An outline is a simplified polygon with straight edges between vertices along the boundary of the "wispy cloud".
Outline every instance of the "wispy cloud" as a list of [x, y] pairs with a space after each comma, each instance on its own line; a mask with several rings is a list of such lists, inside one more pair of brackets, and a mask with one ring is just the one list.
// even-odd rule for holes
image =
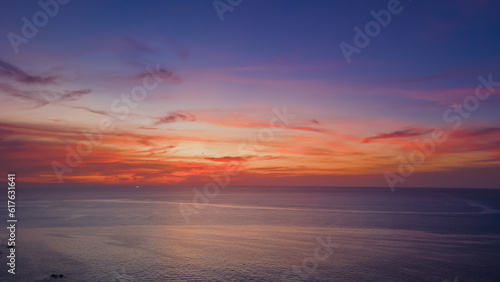
[[384, 133], [378, 134], [374, 136], [365, 138], [362, 143], [370, 143], [379, 140], [388, 140], [406, 138], [410, 137], [414, 137], [426, 134], [430, 132], [432, 130], [415, 128], [409, 128], [411, 129], [400, 130], [388, 133]]
[[45, 77], [37, 75], [31, 75], [27, 73], [19, 68], [5, 61], [0, 60], [0, 77], [6, 77], [22, 83], [29, 84], [39, 84], [43, 85], [48, 84], [54, 84], [56, 79], [54, 76], [47, 76]]
[[75, 109], [85, 110], [86, 111], [100, 115], [102, 115], [111, 117], [114, 116], [110, 113], [106, 111], [99, 110], [95, 110], [88, 107], [82, 106], [74, 106], [68, 105], [68, 107]]
[[194, 115], [187, 113], [173, 112], [169, 112], [164, 116], [157, 118], [157, 121], [152, 125], [156, 126], [162, 124], [171, 123], [181, 121], [194, 121], [197, 119]]
[[0, 95], [6, 95], [11, 97], [17, 99], [29, 108], [36, 108], [52, 103], [66, 102], [79, 100], [85, 95], [92, 93], [91, 89], [71, 90], [57, 91], [35, 88], [37, 89], [23, 90], [6, 83], [0, 83]]
[[478, 136], [491, 135], [496, 135], [500, 138], [500, 127], [485, 127], [481, 128], [464, 130], [460, 131], [455, 134], [457, 136], [463, 137], [470, 136], [474, 137]]
[[226, 156], [225, 157], [221, 157], [215, 158], [216, 157], [211, 157], [203, 158], [206, 160], [217, 162], [243, 162], [248, 160], [252, 158], [251, 156], [240, 157], [236, 157]]

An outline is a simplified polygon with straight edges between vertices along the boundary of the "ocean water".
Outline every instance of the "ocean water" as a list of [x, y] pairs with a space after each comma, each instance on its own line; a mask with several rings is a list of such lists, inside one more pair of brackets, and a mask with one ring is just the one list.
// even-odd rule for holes
[[[0, 280], [5, 281], [475, 281], [500, 281], [500, 191], [481, 189], [398, 189], [393, 193], [387, 188], [251, 187], [229, 187], [220, 190], [219, 195], [209, 195], [202, 204], [192, 204], [204, 200], [189, 187], [168, 188], [154, 187], [108, 187], [24, 189], [17, 187], [16, 275], [8, 274], [6, 265], [8, 248], [0, 249], [3, 264]], [[64, 278], [51, 279], [50, 274], [63, 274]], [[6, 214], [2, 213], [2, 221], [7, 227]]]

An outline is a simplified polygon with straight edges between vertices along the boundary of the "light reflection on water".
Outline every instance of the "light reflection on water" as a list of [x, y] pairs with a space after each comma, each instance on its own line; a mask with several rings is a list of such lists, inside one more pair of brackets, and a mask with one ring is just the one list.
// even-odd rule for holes
[[[306, 280], [343, 281], [440, 281], [450, 277], [460, 277], [461, 281], [499, 280], [500, 274], [496, 262], [500, 261], [499, 193], [494, 191], [438, 190], [403, 190], [393, 194], [384, 189], [323, 189], [312, 192], [304, 188], [260, 190], [236, 187], [211, 200], [211, 204], [192, 217], [188, 226], [179, 212], [178, 203], [191, 202], [191, 190], [159, 190], [143, 188], [138, 189], [82, 191], [29, 192], [19, 200], [19, 222], [23, 224], [18, 230], [19, 274], [15, 277], [27, 281], [48, 279], [52, 273], [62, 273], [71, 281], [214, 280], [232, 281], [251, 280], [279, 280], [287, 271], [293, 275], [287, 277], [300, 279], [296, 270], [305, 271], [304, 260], [314, 258], [314, 251], [318, 246], [318, 237], [327, 238], [340, 245], [323, 261], [316, 260], [317, 266], [306, 276]], [[6, 279], [5, 271], [0, 277]]]

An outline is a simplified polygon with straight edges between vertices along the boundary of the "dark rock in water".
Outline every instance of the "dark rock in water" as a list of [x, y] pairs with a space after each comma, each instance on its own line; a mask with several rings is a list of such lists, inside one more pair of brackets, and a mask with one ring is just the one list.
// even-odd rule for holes
[[65, 276], [62, 274], [56, 275], [58, 274], [52, 274], [51, 277], [54, 278], [61, 278]]
[[51, 277], [53, 278], [57, 278], [57, 275], [56, 274], [52, 274]]
[[60, 274], [59, 277], [61, 278], [65, 275]]

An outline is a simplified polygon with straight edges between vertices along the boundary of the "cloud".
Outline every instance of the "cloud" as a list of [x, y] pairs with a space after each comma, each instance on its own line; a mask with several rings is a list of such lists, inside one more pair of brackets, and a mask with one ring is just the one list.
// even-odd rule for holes
[[439, 153], [444, 154], [470, 153], [473, 152], [495, 152], [500, 154], [500, 127], [496, 127], [492, 127], [474, 128], [454, 131], [449, 136], [446, 142], [439, 148]]
[[500, 133], [500, 127], [487, 127], [483, 128], [472, 130], [461, 132], [460, 135], [465, 136], [479, 136], [486, 135], [495, 134], [495, 135]]
[[[164, 79], [169, 81], [175, 84], [179, 84], [183, 81], [180, 77], [174, 74], [174, 72], [167, 70], [163, 68], [157, 68], [155, 71], [153, 76], [160, 79]], [[141, 79], [147, 77], [151, 77], [152, 75], [151, 73], [147, 72], [143, 72], [135, 77], [135, 78], [139, 78]]]
[[[8, 129], [6, 129], [0, 128], [0, 139], [4, 138], [5, 137], [15, 133], [15, 131]], [[1, 123], [0, 126], [2, 125]]]
[[[169, 183], [197, 183], [205, 181], [211, 172], [221, 171], [230, 163], [245, 164], [242, 175], [252, 173], [245, 181], [268, 181], [277, 185], [298, 185], [295, 180], [281, 177], [334, 177], [333, 174], [341, 174], [352, 181], [357, 181], [364, 173], [380, 171], [389, 162], [390, 155], [370, 154], [362, 154], [342, 143], [328, 142], [319, 136], [307, 138], [299, 134], [295, 140], [274, 144], [270, 154], [262, 156], [250, 155], [212, 157], [201, 155], [182, 154], [183, 146], [193, 140], [195, 144], [214, 141], [205, 139], [201, 136], [179, 136], [174, 134], [161, 136], [140, 134], [123, 131], [109, 131], [102, 144], [93, 146], [91, 154], [85, 157], [78, 169], [64, 175], [66, 183], [97, 183], [104, 184], [141, 182], [150, 184]], [[57, 182], [51, 167], [52, 160], [64, 163], [67, 152], [65, 148], [69, 143], [74, 148], [81, 140], [89, 140], [82, 133], [82, 128], [56, 124], [48, 125], [5, 124], [0, 122], [0, 152], [8, 161], [9, 168], [2, 168], [18, 171], [26, 176], [25, 182], [38, 183]], [[435, 169], [446, 168], [456, 163], [457, 152], [464, 155], [466, 161], [459, 164], [478, 168], [495, 165], [500, 156], [497, 127], [492, 127], [474, 128], [462, 131], [470, 134], [465, 138], [453, 135], [436, 149], [435, 155], [441, 160]], [[379, 135], [385, 137], [400, 138], [426, 131], [422, 129], [407, 129]], [[235, 183], [244, 183], [235, 178]], [[330, 182], [325, 180], [322, 185]]]
[[170, 112], [165, 115], [165, 116], [158, 118], [156, 122], [153, 124], [154, 126], [167, 123], [171, 123], [179, 121], [189, 121], [191, 122], [196, 120], [195, 116], [190, 114], [185, 113], [187, 114], [176, 112]]
[[88, 107], [82, 106], [67, 106], [76, 109], [84, 110], [89, 112], [93, 113], [110, 117], [114, 117], [113, 116], [112, 114], [105, 111], [99, 110], [95, 110]]
[[0, 59], [0, 77], [4, 77], [11, 78], [19, 82], [27, 84], [42, 84], [42, 85], [55, 83], [55, 77], [51, 76], [44, 77], [40, 76], [30, 75], [26, 73], [26, 72], [11, 64]]
[[171, 145], [167, 145], [169, 146], [156, 147], [146, 150], [139, 151], [136, 153], [147, 153], [151, 155], [153, 155], [157, 153], [164, 153], [176, 147], [177, 146]]
[[389, 133], [384, 133], [380, 134], [370, 137], [364, 139], [362, 143], [370, 143], [376, 140], [381, 140], [396, 139], [412, 137], [418, 136], [426, 134], [430, 132], [430, 130], [427, 130], [412, 128], [409, 129], [396, 131]]
[[383, 82], [379, 83], [375, 83], [374, 85], [395, 85], [400, 84], [417, 83], [433, 81], [440, 80], [453, 79], [466, 76], [467, 77], [476, 75], [479, 71], [457, 71], [453, 72], [443, 73], [439, 74], [422, 77], [404, 79], [388, 81]]
[[89, 89], [73, 90], [66, 90], [62, 92], [43, 89], [29, 90], [23, 90], [15, 87], [9, 84], [4, 83], [0, 83], [0, 94], [4, 94], [19, 100], [25, 105], [28, 105], [29, 108], [38, 108], [47, 104], [79, 100], [83, 96], [91, 93], [92, 91]]
[[322, 124], [315, 119], [311, 121], [294, 121], [294, 124], [285, 125], [278, 120], [275, 125], [270, 123], [269, 118], [269, 112], [272, 112], [272, 108], [262, 107], [245, 107], [247, 108], [223, 109], [198, 109], [190, 110], [190, 113], [196, 116], [196, 121], [200, 121], [212, 124], [216, 126], [225, 127], [242, 128], [267, 128], [275, 126], [281, 129], [321, 133], [334, 135], [336, 134], [323, 128], [314, 127], [309, 125], [320, 125]]
[[8, 84], [0, 83], [0, 94], [6, 95], [20, 101], [23, 105], [27, 105], [30, 108], [37, 108], [45, 105], [51, 103], [42, 96], [49, 93], [44, 92], [34, 91], [30, 91], [20, 90]]
[[217, 162], [241, 162], [246, 161], [252, 158], [251, 156], [242, 157], [238, 157], [224, 156], [226, 157], [221, 157], [217, 158], [213, 157], [209, 157], [203, 158], [206, 160]]
[[92, 91], [89, 89], [81, 89], [83, 90], [70, 91], [66, 91], [58, 97], [58, 102], [72, 101], [79, 100], [83, 95], [90, 94]]

